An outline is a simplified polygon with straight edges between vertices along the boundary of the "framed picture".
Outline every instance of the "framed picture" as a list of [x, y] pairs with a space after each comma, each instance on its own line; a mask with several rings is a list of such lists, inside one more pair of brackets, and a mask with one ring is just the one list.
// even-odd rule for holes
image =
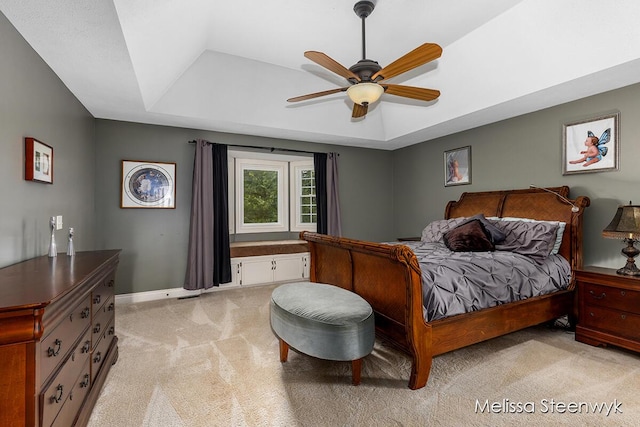
[[586, 120], [563, 125], [562, 137], [563, 143], [563, 175], [582, 173], [618, 170], [619, 166], [619, 124], [620, 112], [600, 116]]
[[464, 147], [450, 150], [444, 152], [444, 174], [445, 178], [444, 185], [447, 186], [470, 184], [471, 182], [471, 146]]
[[25, 140], [25, 180], [53, 184], [53, 148], [50, 146], [28, 136]]
[[175, 208], [176, 190], [175, 183], [176, 163], [154, 162], [122, 160], [121, 204], [121, 208], [160, 208], [171, 209]]

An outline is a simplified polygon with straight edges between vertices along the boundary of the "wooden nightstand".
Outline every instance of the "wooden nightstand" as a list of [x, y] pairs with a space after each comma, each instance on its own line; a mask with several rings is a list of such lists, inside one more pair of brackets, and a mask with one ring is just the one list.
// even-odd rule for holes
[[640, 277], [634, 277], [618, 275], [615, 269], [611, 269], [595, 267], [587, 267], [576, 272], [578, 300], [579, 319], [575, 334], [575, 340], [597, 346], [610, 344], [636, 351], [640, 351]]

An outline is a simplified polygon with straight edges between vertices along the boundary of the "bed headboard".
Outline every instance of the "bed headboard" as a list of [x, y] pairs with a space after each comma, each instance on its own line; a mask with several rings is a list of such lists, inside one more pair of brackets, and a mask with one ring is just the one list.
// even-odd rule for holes
[[[531, 188], [529, 189], [505, 190], [478, 192], [466, 192], [461, 195], [458, 201], [450, 201], [445, 208], [445, 218], [466, 217], [481, 213], [488, 217], [492, 216], [503, 217], [518, 217], [545, 220], [561, 221], [566, 223], [565, 231], [559, 253], [570, 262], [572, 269], [582, 268], [582, 217], [584, 210], [590, 203], [590, 199], [584, 196], [580, 196], [570, 202], [578, 208], [578, 212], [572, 212], [572, 205], [563, 200], [555, 194], [540, 188]], [[558, 194], [565, 198], [569, 199], [569, 186], [545, 188]]]

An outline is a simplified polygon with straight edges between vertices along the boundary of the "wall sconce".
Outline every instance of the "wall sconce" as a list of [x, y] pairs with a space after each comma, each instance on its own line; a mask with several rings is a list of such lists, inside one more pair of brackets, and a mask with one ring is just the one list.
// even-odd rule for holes
[[622, 239], [628, 245], [621, 250], [622, 254], [628, 258], [625, 266], [617, 270], [617, 274], [632, 276], [640, 276], [640, 271], [635, 264], [634, 258], [640, 254], [640, 250], [633, 245], [640, 239], [640, 206], [633, 206], [630, 201], [629, 205], [619, 206], [613, 219], [609, 225], [603, 230], [602, 235], [607, 238]]

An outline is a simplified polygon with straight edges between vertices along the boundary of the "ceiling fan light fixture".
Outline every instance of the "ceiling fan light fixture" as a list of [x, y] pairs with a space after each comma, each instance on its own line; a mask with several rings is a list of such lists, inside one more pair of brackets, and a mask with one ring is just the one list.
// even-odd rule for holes
[[384, 88], [380, 85], [376, 83], [365, 82], [363, 83], [358, 83], [351, 86], [347, 89], [347, 94], [352, 101], [357, 104], [362, 105], [367, 105], [371, 104], [375, 102], [380, 98], [384, 91]]

